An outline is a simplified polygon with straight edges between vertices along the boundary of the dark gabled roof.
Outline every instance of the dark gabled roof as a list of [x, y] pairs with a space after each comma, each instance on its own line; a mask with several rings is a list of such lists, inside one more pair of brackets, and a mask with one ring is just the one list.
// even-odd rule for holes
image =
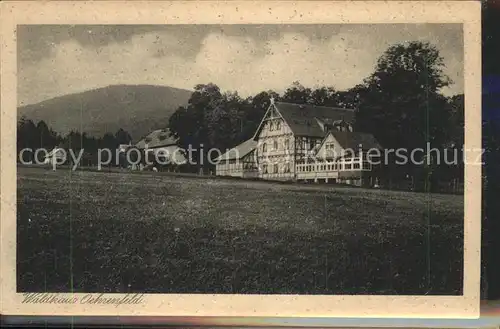
[[276, 107], [294, 134], [300, 136], [318, 137], [318, 138], [322, 137], [326, 134], [318, 122], [318, 120], [328, 123], [341, 120], [353, 124], [354, 120], [355, 112], [351, 109], [327, 107], [323, 106], [317, 106], [305, 104], [298, 104], [279, 102], [275, 102]]
[[134, 145], [140, 149], [144, 149], [147, 144], [147, 148], [155, 148], [168, 146], [175, 145], [177, 141], [170, 133], [169, 128], [164, 128], [166, 129], [161, 129], [155, 130], [143, 138]]
[[332, 131], [330, 132], [341, 146], [345, 149], [359, 150], [360, 148], [363, 150], [373, 149], [377, 149], [381, 150], [382, 148], [373, 135], [368, 133], [353, 132], [339, 131]]
[[247, 155], [254, 150], [257, 146], [257, 142], [253, 139], [250, 139], [238, 145], [231, 149], [227, 152], [218, 157], [217, 160], [225, 160], [240, 159]]

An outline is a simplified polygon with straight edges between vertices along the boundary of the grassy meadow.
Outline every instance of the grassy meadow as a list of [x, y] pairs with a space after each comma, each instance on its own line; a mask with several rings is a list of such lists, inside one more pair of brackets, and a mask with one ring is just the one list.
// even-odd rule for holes
[[462, 293], [463, 262], [463, 196], [414, 193], [327, 186], [284, 184], [277, 183], [177, 176], [159, 173], [115, 173], [19, 168], [17, 179], [17, 287], [19, 292], [98, 292], [292, 294], [401, 294], [456, 295]]

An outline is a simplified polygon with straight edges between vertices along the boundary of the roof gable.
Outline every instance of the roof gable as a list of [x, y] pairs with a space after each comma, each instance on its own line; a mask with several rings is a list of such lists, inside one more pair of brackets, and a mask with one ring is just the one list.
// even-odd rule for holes
[[[339, 154], [343, 151], [343, 147], [336, 139], [331, 132], [328, 132], [323, 139], [317, 148], [315, 155], [318, 157], [323, 158], [328, 158], [335, 157], [335, 155]], [[333, 150], [327, 150], [325, 144], [327, 144], [328, 141], [328, 144], [333, 143], [335, 146]]]
[[265, 121], [270, 118], [273, 117], [278, 117], [284, 120], [284, 124], [286, 124], [286, 120], [284, 118], [278, 110], [275, 105], [275, 103], [273, 99], [271, 99], [271, 103], [266, 111], [259, 124], [253, 136], [253, 140], [254, 138], [255, 140], [260, 133], [264, 126]]
[[[327, 158], [336, 158], [348, 155], [357, 154], [360, 150], [365, 151], [372, 149], [377, 149], [382, 150], [381, 146], [372, 134], [346, 131], [337, 131], [333, 130], [328, 132], [317, 149], [316, 153], [316, 157]], [[334, 150], [326, 151], [325, 146], [326, 142], [332, 142], [336, 145]]]

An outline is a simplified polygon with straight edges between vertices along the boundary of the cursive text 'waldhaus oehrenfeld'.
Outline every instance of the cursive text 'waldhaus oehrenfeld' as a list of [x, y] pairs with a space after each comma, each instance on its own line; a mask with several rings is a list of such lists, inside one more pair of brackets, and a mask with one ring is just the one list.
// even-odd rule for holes
[[113, 305], [117, 306], [127, 304], [139, 304], [143, 303], [144, 294], [127, 294], [123, 296], [116, 296], [109, 297], [102, 293], [100, 294], [86, 294], [82, 296], [75, 296], [71, 294], [45, 293], [24, 293], [22, 303], [41, 304], [92, 304]]

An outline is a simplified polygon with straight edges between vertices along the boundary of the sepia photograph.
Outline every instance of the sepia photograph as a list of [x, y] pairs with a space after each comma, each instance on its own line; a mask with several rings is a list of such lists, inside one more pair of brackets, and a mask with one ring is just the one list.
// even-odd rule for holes
[[463, 31], [460, 24], [400, 24], [391, 25], [297, 25], [56, 26], [18, 25], [18, 110], [17, 143], [20, 165], [17, 171], [17, 280], [18, 291], [190, 293], [350, 294], [461, 295], [463, 282], [463, 140], [464, 136]]
[[15, 183], [15, 230], [8, 234], [15, 236], [15, 293], [21, 295], [21, 304], [78, 304], [118, 306], [140, 304], [150, 295], [177, 294], [197, 295], [420, 296], [465, 296], [467, 204], [471, 205], [471, 179], [465, 173], [481, 170], [481, 151], [465, 141], [467, 120], [481, 112], [466, 113], [466, 99], [478, 96], [466, 93], [465, 24], [460, 22], [367, 22], [255, 22], [132, 24], [114, 23], [18, 23], [15, 28], [16, 107], [12, 123]]

